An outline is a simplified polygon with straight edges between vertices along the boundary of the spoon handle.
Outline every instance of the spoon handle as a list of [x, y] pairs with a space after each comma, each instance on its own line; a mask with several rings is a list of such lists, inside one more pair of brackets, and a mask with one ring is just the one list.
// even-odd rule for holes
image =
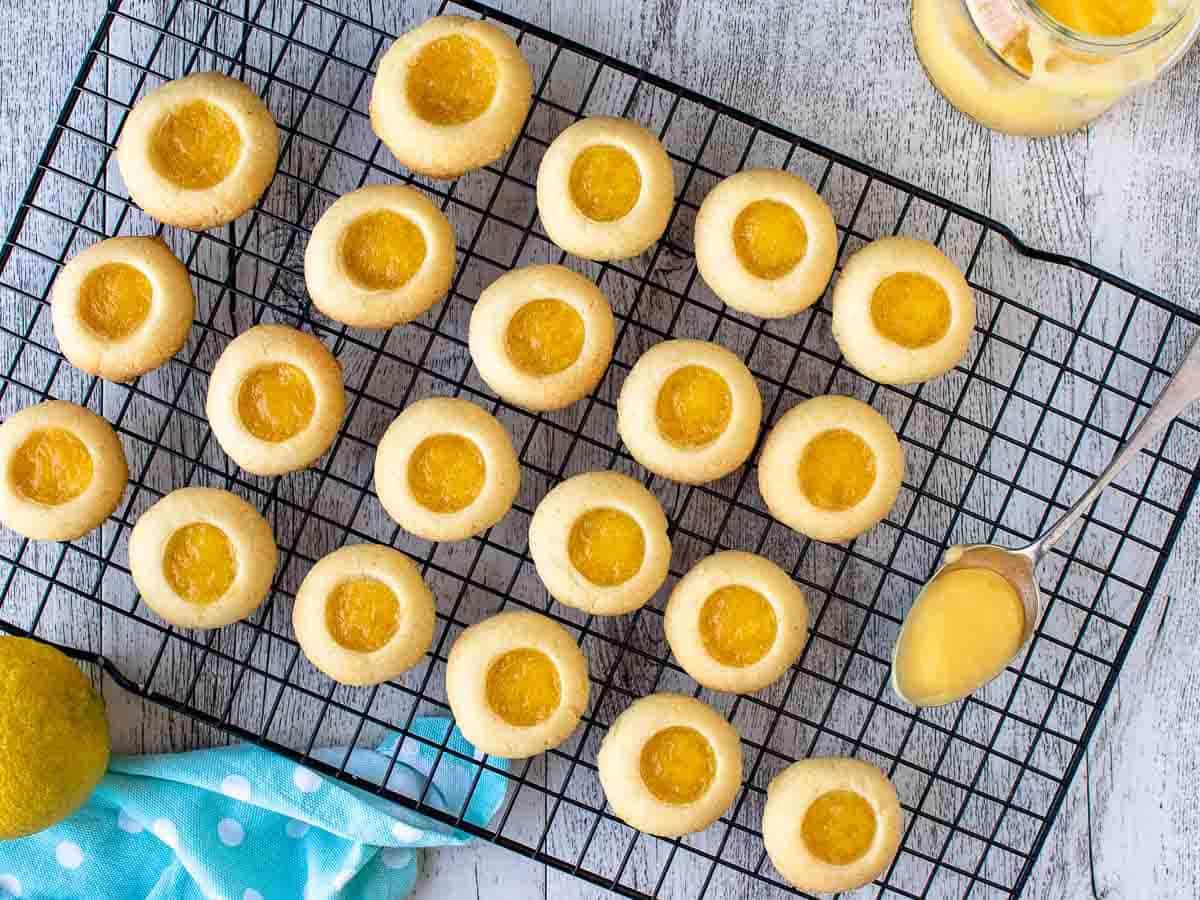
[[1175, 373], [1125, 444], [1120, 447], [1107, 467], [1091, 486], [1069, 510], [1029, 548], [1035, 560], [1039, 559], [1057, 543], [1081, 514], [1091, 505], [1121, 470], [1145, 448], [1153, 438], [1193, 401], [1200, 398], [1200, 336], [1197, 336]]

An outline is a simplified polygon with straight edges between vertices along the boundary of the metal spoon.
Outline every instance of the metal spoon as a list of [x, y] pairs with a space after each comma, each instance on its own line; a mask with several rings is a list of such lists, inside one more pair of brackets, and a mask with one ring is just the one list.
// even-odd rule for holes
[[[953, 546], [946, 552], [943, 563], [922, 589], [922, 595], [932, 581], [945, 572], [962, 568], [988, 568], [1006, 578], [1016, 589], [1024, 605], [1025, 621], [1021, 644], [1013, 658], [1019, 654], [1031, 637], [1044, 611], [1044, 604], [1036, 577], [1036, 567], [1041, 560], [1127, 464], [1132, 461], [1151, 440], [1192, 402], [1200, 398], [1200, 337], [1196, 338], [1177, 370], [1126, 443], [1119, 449], [1107, 467], [1086, 492], [1061, 518], [1030, 544], [1013, 549], [992, 545]], [[891, 683], [894, 691], [909, 704], [920, 706], [902, 693], [898, 686], [896, 658], [908, 621], [907, 617], [892, 651]], [[967, 693], [972, 693], [988, 682], [983, 682]], [[919, 593], [913, 607], [922, 600]], [[993, 679], [1003, 671], [1002, 666]], [[956, 702], [960, 697], [945, 703]]]

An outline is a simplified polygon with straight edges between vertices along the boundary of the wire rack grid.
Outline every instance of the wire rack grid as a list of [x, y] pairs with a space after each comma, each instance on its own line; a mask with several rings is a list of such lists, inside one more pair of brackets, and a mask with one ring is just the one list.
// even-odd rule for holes
[[[489, 18], [514, 35], [535, 70], [536, 99], [519, 140], [502, 161], [447, 185], [412, 177], [374, 139], [365, 110], [375, 63], [398, 29], [360, 22], [315, 0], [174, 0], [166, 10], [142, 0], [113, 0], [91, 44], [0, 253], [0, 414], [52, 396], [85, 403], [112, 421], [130, 457], [131, 487], [119, 512], [97, 532], [69, 544], [42, 545], [0, 535], [0, 628], [55, 642], [102, 667], [125, 688], [238, 739], [249, 739], [588, 881], [634, 897], [771, 896], [791, 891], [763, 854], [759, 824], [768, 781], [796, 758], [852, 754], [879, 764], [895, 782], [905, 810], [903, 849], [874, 889], [886, 897], [1003, 897], [1021, 893], [1101, 714], [1197, 489], [1200, 425], [1181, 419], [1123, 475], [1040, 571], [1050, 606], [1027, 652], [994, 683], [961, 705], [914, 714], [887, 688], [889, 650], [917, 589], [949, 543], [1029, 540], [1080, 494], [1148, 407], [1198, 329], [1194, 314], [1086, 264], [1026, 247], [1006, 227], [839, 154], [471, 0], [439, 8]], [[968, 358], [946, 377], [912, 388], [879, 387], [846, 368], [831, 340], [828, 301], [793, 319], [767, 323], [726, 309], [697, 277], [690, 250], [691, 224], [703, 194], [724, 175], [749, 166], [783, 167], [808, 177], [835, 210], [843, 258], [874, 237], [901, 232], [932, 239], [968, 273], [980, 310]], [[802, 398], [828, 392], [858, 395], [885, 414], [903, 438], [909, 466], [899, 502], [885, 523], [845, 547], [809, 542], [770, 520], [750, 466], [708, 486], [685, 487], [649, 477], [616, 440], [614, 397], [640, 350], [670, 336], [714, 339], [743, 355], [760, 383], [768, 425]], [[595, 618], [552, 604], [534, 575], [524, 536], [533, 507], [554, 482], [581, 471], [612, 468], [639, 476], [665, 503], [673, 542], [672, 580], [714, 549], [749, 549], [778, 561], [807, 591], [812, 631], [803, 656], [782, 681], [752, 696], [703, 692], [669, 657], [661, 629], [663, 594], [631, 617]], [[364, 781], [312, 757], [317, 746], [366, 743], [410, 727], [418, 715], [446, 715], [442, 676], [449, 646], [464, 627], [506, 606], [537, 609], [569, 627], [589, 657], [594, 693], [583, 724], [564, 746], [506, 770], [511, 785], [502, 811], [488, 824]], [[161, 227], [129, 203], [112, 151], [130, 105], [163, 81], [208, 68], [241, 77], [268, 101], [283, 135], [278, 177], [252, 214], [203, 235]], [[384, 334], [349, 330], [319, 316], [304, 295], [301, 257], [308, 229], [338, 195], [363, 184], [399, 180], [418, 185], [440, 204], [456, 227], [460, 257], [451, 297], [416, 322]], [[593, 277], [613, 302], [619, 329], [614, 364], [593, 396], [560, 413], [533, 415], [498, 401], [472, 371], [464, 337], [474, 297], [503, 270], [539, 261], [566, 262]], [[126, 542], [137, 515], [168, 491], [186, 484], [222, 485], [249, 499], [272, 520], [282, 557], [271, 599], [247, 622], [212, 633], [168, 628], [141, 603], [129, 577]], [[496, 412], [520, 448], [524, 482], [512, 514], [478, 539], [455, 545], [427, 544], [389, 522], [370, 486], [374, 443], [408, 401], [432, 394], [462, 395]], [[232, 466], [213, 441], [202, 412], [208, 372], [227, 340], [259, 320], [309, 329], [333, 348], [345, 370], [350, 408], [332, 449], [315, 469], [281, 478], [254, 478]], [[53, 337], [46, 299], [56, 270], [74, 253], [104, 236], [158, 232], [187, 263], [197, 292], [197, 320], [186, 348], [163, 368], [127, 385], [106, 384], [65, 366]], [[634, 832], [608, 812], [595, 775], [595, 752], [608, 724], [635, 697], [666, 688], [702, 696], [729, 717], [743, 737], [745, 785], [722, 820], [702, 833], [667, 841]], [[538, 162], [553, 135], [582, 115], [630, 115], [660, 134], [676, 169], [678, 199], [666, 237], [641, 258], [602, 266], [566, 259], [538, 227], [533, 186]], [[293, 593], [312, 562], [346, 542], [386, 542], [416, 557], [438, 599], [439, 629], [430, 657], [404, 678], [369, 689], [340, 688], [304, 661], [289, 624]]]

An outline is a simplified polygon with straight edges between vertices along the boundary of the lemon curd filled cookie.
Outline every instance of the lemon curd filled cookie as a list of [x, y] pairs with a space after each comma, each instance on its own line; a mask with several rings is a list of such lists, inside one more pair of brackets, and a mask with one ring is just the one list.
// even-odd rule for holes
[[520, 469], [513, 443], [503, 425], [493, 415], [465, 399], [440, 397], [423, 400], [408, 406], [387, 429], [377, 448], [374, 470], [375, 489], [385, 510], [401, 527], [422, 538], [437, 541], [458, 541], [480, 533], [498, 522], [510, 510], [520, 485]]
[[111, 425], [92, 411], [67, 401], [51, 400], [23, 409], [9, 417], [0, 427], [0, 522], [20, 534], [35, 540], [73, 540], [98, 527], [117, 507], [127, 485], [128, 471], [124, 450]]
[[612, 723], [602, 742], [597, 758], [599, 778], [609, 803], [616, 815], [635, 829], [663, 837], [673, 837], [702, 830], [717, 820], [734, 799], [742, 778], [742, 758], [738, 734], [731, 724], [711, 707], [696, 698], [672, 693], [658, 693], [636, 700]]
[[535, 411], [558, 410], [582, 398], [599, 383], [612, 356], [614, 339], [614, 321], [609, 302], [593, 281], [560, 265], [533, 265], [508, 272], [486, 287], [472, 311], [469, 332], [470, 354], [483, 380], [505, 401]]
[[722, 477], [742, 465], [753, 450], [762, 418], [762, 402], [753, 375], [734, 353], [714, 343], [692, 340], [672, 340], [657, 344], [639, 358], [623, 384], [618, 401], [618, 429], [622, 440], [636, 460], [653, 473], [684, 483], [702, 483]]
[[276, 168], [279, 150], [278, 129], [265, 103], [245, 83], [216, 72], [205, 72], [170, 81], [144, 96], [130, 111], [121, 133], [116, 154], [122, 177], [132, 199], [150, 215], [167, 224], [200, 230], [231, 222], [251, 208], [270, 184]]
[[529, 66], [515, 42], [504, 32], [488, 22], [450, 15], [436, 17], [399, 37], [382, 58], [370, 98], [370, 116], [373, 129], [399, 162], [412, 170], [439, 179], [453, 178], [496, 161], [518, 136], [532, 101], [533, 82]]
[[330, 446], [343, 419], [346, 403], [341, 368], [331, 352], [316, 337], [282, 325], [257, 325], [237, 337], [225, 348], [211, 372], [205, 409], [214, 435], [227, 455], [244, 470], [259, 475], [275, 475], [304, 469], [321, 456]]
[[194, 295], [186, 268], [158, 237], [117, 237], [102, 241], [75, 255], [58, 275], [53, 289], [52, 308], [54, 331], [64, 355], [76, 368], [112, 381], [126, 381], [159, 367], [178, 351], [186, 341], [194, 316]]
[[293, 613], [293, 627], [305, 656], [320, 670], [341, 684], [360, 686], [374, 685], [398, 677], [418, 663], [432, 644], [435, 625], [435, 601], [416, 566], [401, 552], [382, 545], [354, 545], [343, 547], [323, 557], [305, 577], [297, 593]]
[[130, 572], [144, 602], [163, 619], [181, 628], [212, 629], [245, 619], [261, 604], [269, 592], [277, 562], [277, 550], [270, 524], [252, 505], [233, 493], [215, 488], [187, 487], [169, 493], [143, 513], [134, 526], [129, 542]]
[[665, 635], [680, 665], [700, 684], [714, 690], [749, 693], [765, 687], [780, 677], [799, 656], [807, 635], [808, 611], [804, 593], [778, 565], [758, 555], [737, 551], [724, 551], [709, 556], [697, 563], [676, 585], [669, 599], [664, 622]]
[[544, 154], [537, 176], [537, 204], [543, 228], [552, 241], [567, 252], [590, 260], [619, 260], [641, 254], [663, 235], [669, 221], [674, 197], [674, 176], [671, 162], [659, 140], [643, 126], [626, 118], [596, 117], [576, 122], [558, 135]]
[[802, 177], [779, 170], [751, 170], [732, 175], [719, 183], [705, 198], [695, 220], [695, 253], [698, 270], [708, 285], [729, 307], [765, 318], [778, 318], [796, 314], [817, 302], [828, 283], [838, 254], [837, 234], [830, 207]]
[[904, 454], [898, 438], [886, 419], [864, 402], [849, 397], [826, 395], [802, 402], [780, 418], [765, 441], [758, 465], [759, 492], [773, 516], [798, 532], [825, 542], [848, 541], [883, 520], [896, 501], [904, 472]]
[[502, 612], [467, 628], [457, 639], [449, 654], [446, 670], [446, 693], [457, 727], [470, 742], [484, 752], [507, 758], [527, 758], [559, 745], [574, 731], [587, 705], [589, 694], [587, 659], [566, 628], [543, 615], [521, 611]]
[[794, 763], [770, 781], [762, 822], [764, 846], [773, 864], [791, 884], [803, 891], [821, 893], [852, 890], [872, 882], [892, 863], [901, 842], [902, 815], [895, 788], [881, 771], [867, 762], [845, 758], [810, 758]]
[[833, 334], [847, 362], [864, 375], [883, 384], [909, 384], [927, 380], [953, 369], [967, 351], [976, 316], [973, 294], [961, 271], [933, 243], [899, 236], [876, 240], [855, 253], [845, 265], [833, 292]]
[[618, 615], [634, 611], [650, 599], [666, 579], [671, 555], [666, 517], [656, 497], [636, 480], [616, 472], [587, 472], [568, 479], [551, 490], [536, 507], [529, 529], [529, 547], [537, 572], [551, 595], [560, 603], [598, 615]]
[[402, 185], [371, 185], [346, 194], [335, 201], [316, 223], [305, 251], [305, 284], [315, 305], [324, 315], [350, 326], [383, 329], [412, 320], [443, 299], [450, 288], [456, 260], [454, 231], [445, 215], [421, 191]]

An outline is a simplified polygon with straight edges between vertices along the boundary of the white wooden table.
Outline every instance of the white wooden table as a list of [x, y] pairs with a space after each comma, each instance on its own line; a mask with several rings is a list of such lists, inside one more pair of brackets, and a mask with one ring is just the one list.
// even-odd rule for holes
[[[1131, 100], [1083, 134], [1035, 142], [990, 134], [951, 110], [927, 84], [912, 50], [905, 3], [868, 0], [765, 0], [739, 4], [721, 0], [559, 0], [549, 3], [497, 0], [501, 8], [858, 158], [1005, 222], [1033, 244], [1076, 255], [1193, 308], [1200, 304], [1200, 257], [1194, 245], [1200, 228], [1200, 147], [1195, 112], [1200, 106], [1200, 53], [1194, 52], [1162, 82]], [[1194, 508], [1104, 721], [1032, 879], [1027, 897], [1193, 897], [1200, 894], [1200, 809], [1195, 802], [1200, 735], [1194, 673], [1200, 666], [1200, 620], [1193, 603], [1200, 580], [1200, 518]], [[6, 0], [0, 17], [0, 105], [7, 128], [0, 150], [0, 218], [9, 221], [104, 4], [102, 0], [47, 3], [42, 0]], [[470, 849], [426, 855], [418, 895], [422, 897], [591, 897], [600, 891], [483, 842]], [[128, 752], [181, 750], [217, 741], [212, 732], [106, 686], [117, 750]], [[339, 4], [363, 18], [386, 23], [392, 2], [345, 0]]]

